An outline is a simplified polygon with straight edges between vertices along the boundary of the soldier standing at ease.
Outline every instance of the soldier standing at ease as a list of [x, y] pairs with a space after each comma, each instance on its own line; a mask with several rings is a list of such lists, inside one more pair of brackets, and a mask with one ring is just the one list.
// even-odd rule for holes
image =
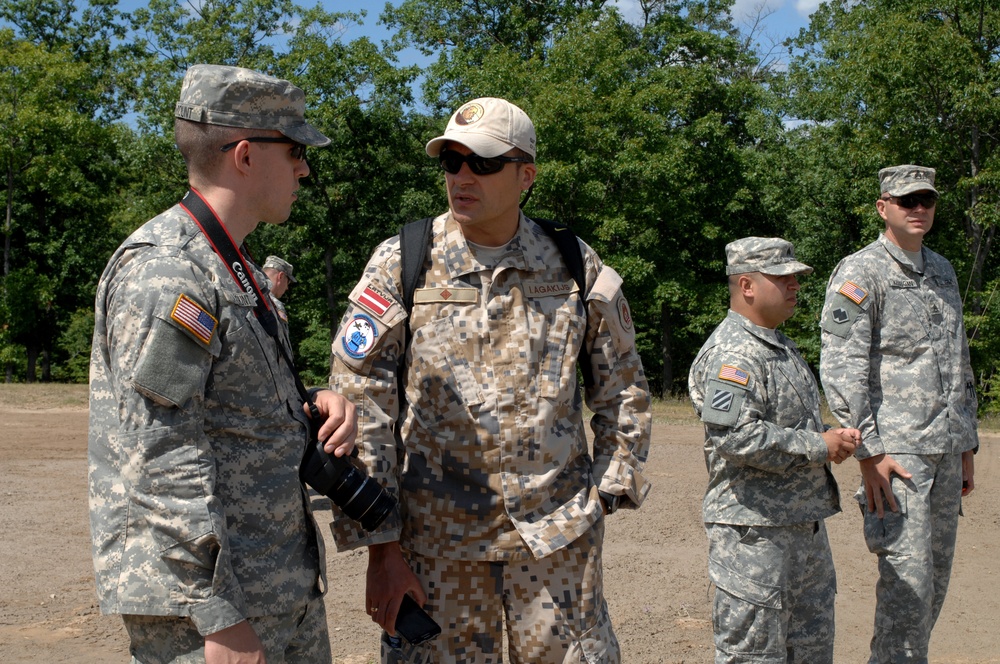
[[[191, 189], [180, 203], [142, 225], [113, 254], [98, 284], [90, 381], [89, 464], [90, 514], [94, 561], [101, 612], [122, 614], [134, 662], [285, 662], [329, 664], [331, 656], [323, 598], [324, 552], [298, 470], [308, 437], [308, 420], [288, 360], [290, 350], [273, 326], [267, 298], [259, 286], [266, 278], [241, 247], [244, 239], [260, 223], [281, 224], [288, 218], [301, 178], [309, 175], [305, 146], [325, 146], [330, 140], [304, 120], [304, 92], [288, 82], [235, 66], [193, 65], [186, 74], [175, 111], [175, 141], [186, 162]], [[328, 452], [341, 456], [351, 451], [356, 426], [354, 405], [327, 389], [314, 397], [325, 422], [318, 433]]]
[[[523, 110], [502, 99], [484, 98], [465, 103], [452, 117], [443, 136], [430, 140], [425, 151], [443, 167], [450, 210], [433, 221], [430, 243], [410, 312], [402, 304], [399, 236], [379, 246], [350, 297], [339, 340], [334, 341], [332, 383], [359, 405], [359, 455], [373, 476], [398, 493], [403, 508], [368, 537], [342, 516], [334, 522], [339, 547], [369, 546], [367, 610], [391, 634], [403, 594], [410, 593], [444, 628], [440, 637], [419, 646], [393, 649], [383, 637], [382, 662], [501, 663], [505, 635], [512, 661], [551, 664], [569, 662], [619, 663], [621, 657], [604, 598], [601, 556], [605, 514], [618, 507], [638, 508], [650, 489], [640, 473], [648, 451], [650, 428], [649, 398], [620, 277], [581, 241], [587, 289], [580, 290], [551, 236], [519, 210], [520, 195], [535, 182], [535, 130]], [[584, 396], [593, 413], [593, 454], [587, 440], [577, 380], [577, 359], [582, 344], [596, 379]], [[406, 358], [401, 393], [397, 392], [399, 356]]]
[[833, 664], [835, 579], [832, 556], [823, 519], [840, 511], [838, 488], [828, 462], [840, 463], [852, 454], [861, 433], [854, 429], [827, 429], [821, 421], [819, 391], [814, 376], [791, 340], [775, 328], [793, 315], [799, 286], [796, 275], [811, 273], [813, 269], [795, 259], [792, 244], [779, 238], [747, 237], [726, 246], [731, 309], [697, 354], [689, 375], [690, 398], [705, 427], [705, 458], [710, 479], [703, 503], [703, 516], [709, 541], [709, 575], [716, 588], [713, 616], [717, 664], [752, 662], [756, 664]]
[[822, 321], [821, 377], [831, 410], [841, 423], [861, 429], [863, 439], [856, 452], [863, 479], [856, 497], [864, 513], [864, 535], [870, 551], [878, 556], [877, 599], [870, 664], [926, 663], [930, 634], [942, 607], [950, 579], [962, 497], [974, 489], [974, 451], [978, 449], [977, 402], [956, 274], [948, 260], [923, 246], [923, 238], [932, 227], [938, 194], [934, 185], [935, 169], [903, 164], [879, 171], [881, 195], [875, 206], [886, 228], [876, 241], [842, 260], [829, 279]]

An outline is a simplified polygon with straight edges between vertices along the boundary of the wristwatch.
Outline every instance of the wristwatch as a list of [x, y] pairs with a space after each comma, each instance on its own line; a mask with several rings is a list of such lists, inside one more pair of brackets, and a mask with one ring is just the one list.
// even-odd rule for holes
[[618, 508], [621, 496], [607, 493], [603, 491], [599, 491], [599, 495], [605, 505], [606, 509], [608, 515], [613, 514]]

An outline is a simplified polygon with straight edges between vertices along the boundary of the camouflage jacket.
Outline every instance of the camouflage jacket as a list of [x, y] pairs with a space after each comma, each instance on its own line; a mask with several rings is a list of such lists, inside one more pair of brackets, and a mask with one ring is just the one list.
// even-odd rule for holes
[[[297, 475], [307, 433], [300, 395], [275, 343], [255, 319], [252, 295], [242, 292], [186, 212], [177, 205], [139, 228], [113, 255], [98, 284], [91, 368], [89, 442], [90, 511], [94, 562], [101, 608], [106, 613], [189, 616], [202, 634], [212, 633], [248, 617], [290, 611], [320, 584], [322, 553], [306, 495]], [[252, 267], [257, 284], [267, 283], [263, 273]]]
[[[427, 269], [415, 292], [404, 380], [406, 409], [400, 429], [402, 445], [399, 449], [393, 434], [401, 403], [397, 390], [397, 360], [403, 346], [408, 314], [401, 303], [399, 236], [379, 245], [353, 292], [333, 349], [332, 385], [358, 404], [360, 453], [374, 477], [401, 496], [402, 509], [373, 534], [364, 534], [344, 517], [335, 518], [334, 533], [341, 549], [399, 539], [406, 547], [428, 556], [502, 561], [531, 554], [538, 558], [568, 545], [601, 518], [598, 489], [621, 497], [623, 507], [638, 507], [650, 488], [640, 473], [648, 452], [651, 421], [648, 389], [634, 342], [634, 328], [618, 275], [584, 245], [588, 292], [582, 295], [555, 247], [543, 230], [522, 215], [515, 237], [493, 271], [476, 261], [458, 226], [447, 213], [435, 219]], [[586, 341], [597, 383], [585, 397], [592, 412], [593, 456], [589, 448], [577, 384], [577, 354]]]
[[878, 240], [842, 260], [829, 279], [822, 319], [821, 378], [832, 413], [844, 426], [858, 428], [862, 433], [862, 443], [854, 454], [861, 459], [885, 453], [935, 454], [964, 452], [978, 447], [977, 402], [956, 274], [947, 259], [924, 247], [922, 251], [924, 270], [919, 273], [901, 249], [882, 236]]
[[820, 433], [825, 430], [820, 413], [818, 384], [792, 341], [779, 331], [760, 327], [732, 310], [727, 317], [712, 333], [696, 357], [689, 374], [690, 398], [705, 427], [704, 453], [710, 481], [703, 502], [703, 518], [706, 523], [769, 526], [791, 525], [825, 518], [840, 511], [838, 487], [827, 462], [828, 448]]

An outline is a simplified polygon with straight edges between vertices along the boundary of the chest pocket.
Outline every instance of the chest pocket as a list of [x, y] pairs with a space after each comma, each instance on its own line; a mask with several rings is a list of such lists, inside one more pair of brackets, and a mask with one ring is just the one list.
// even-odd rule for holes
[[921, 292], [916, 281], [909, 279], [894, 279], [888, 285], [880, 313], [882, 325], [880, 327], [883, 347], [905, 348], [911, 346], [914, 341], [927, 340], [930, 329], [930, 309]]
[[[443, 307], [439, 315], [412, 331], [409, 354], [411, 360], [409, 377], [408, 400], [424, 413], [433, 413], [435, 419], [428, 423], [433, 426], [434, 420], [460, 418], [471, 407], [481, 405], [484, 400], [482, 389], [476, 380], [470, 362], [472, 341], [463, 341], [455, 323], [456, 317], [452, 307]], [[414, 307], [413, 321], [425, 318], [419, 304]]]
[[243, 302], [230, 301], [220, 317], [220, 329], [223, 336], [222, 350], [215, 364], [207, 390], [207, 396], [213, 396], [223, 406], [222, 411], [231, 426], [238, 428], [254, 428], [262, 417], [283, 406], [286, 396], [275, 380], [275, 373], [288, 370], [281, 365], [273, 340], [255, 320], [254, 309]]

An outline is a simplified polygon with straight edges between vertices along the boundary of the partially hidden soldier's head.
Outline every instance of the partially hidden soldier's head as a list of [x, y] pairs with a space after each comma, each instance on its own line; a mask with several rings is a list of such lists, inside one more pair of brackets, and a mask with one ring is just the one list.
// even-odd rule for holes
[[210, 175], [224, 159], [227, 145], [245, 139], [256, 139], [255, 142], [288, 143], [300, 158], [304, 158], [306, 146], [321, 147], [330, 144], [330, 139], [305, 120], [305, 93], [292, 83], [245, 68], [221, 65], [197, 64], [189, 68], [183, 80], [179, 99], [175, 107], [175, 140], [191, 172]]
[[726, 245], [727, 267], [725, 273], [729, 276], [755, 272], [776, 276], [812, 273], [813, 268], [796, 260], [792, 243], [780, 238], [747, 237], [732, 242]]
[[298, 282], [293, 275], [293, 266], [287, 261], [277, 256], [271, 255], [266, 258], [264, 263], [262, 269], [267, 270], [271, 269], [286, 275], [290, 283], [294, 284]]

